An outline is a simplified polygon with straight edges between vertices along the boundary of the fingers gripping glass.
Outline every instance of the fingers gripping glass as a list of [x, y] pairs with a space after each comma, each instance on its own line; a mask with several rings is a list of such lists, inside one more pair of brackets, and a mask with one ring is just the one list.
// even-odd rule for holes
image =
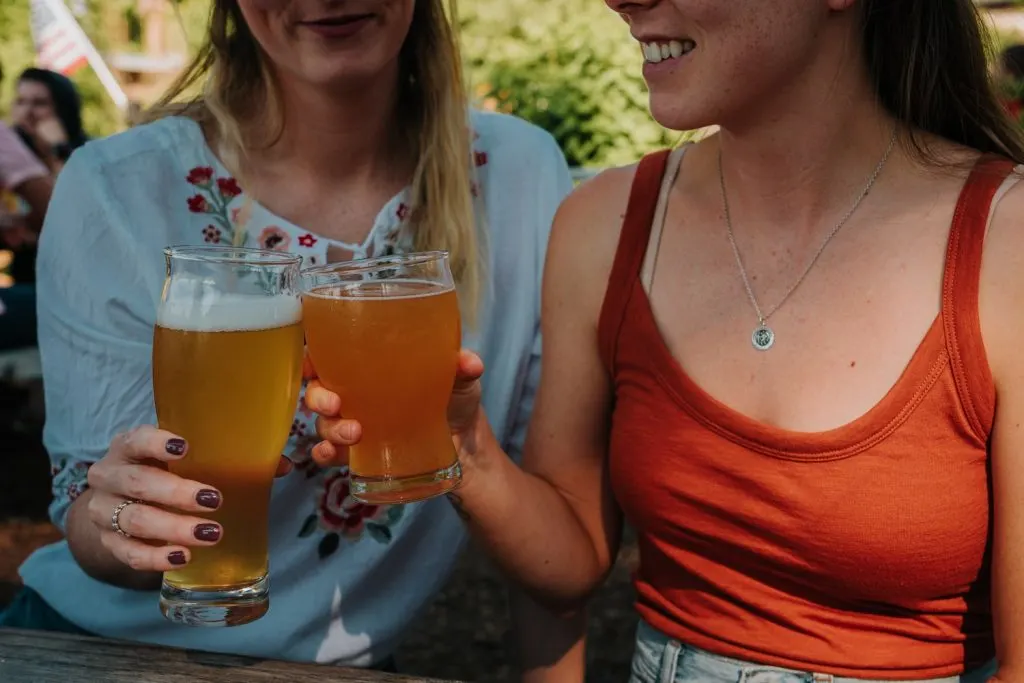
[[447, 421], [447, 408], [456, 375], [461, 339], [459, 306], [446, 252], [428, 252], [332, 264], [302, 271], [303, 316], [307, 348], [323, 385], [340, 396], [343, 416], [357, 420], [362, 426], [362, 440], [349, 451], [352, 496], [369, 504], [405, 503], [422, 500], [453, 490], [462, 478]]
[[191, 561], [181, 569], [165, 573], [160, 596], [161, 611], [173, 622], [194, 625], [219, 626], [243, 624], [260, 618], [269, 608], [268, 553], [268, 508], [275, 471], [293, 420], [301, 381], [303, 336], [297, 283], [301, 258], [287, 253], [224, 247], [183, 247], [166, 249], [166, 277], [157, 317], [153, 346], [153, 388], [159, 426], [188, 440], [187, 456], [169, 465], [171, 473], [220, 490], [223, 505], [207, 516], [222, 525], [222, 537], [215, 546], [191, 548]]

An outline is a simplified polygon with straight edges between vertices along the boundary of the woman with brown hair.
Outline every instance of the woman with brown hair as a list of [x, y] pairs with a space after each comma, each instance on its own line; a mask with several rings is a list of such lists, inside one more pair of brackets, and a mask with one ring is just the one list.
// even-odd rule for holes
[[[1024, 333], [1024, 188], [1019, 183], [1024, 143], [990, 83], [981, 24], [972, 0], [733, 0], [606, 0], [631, 26], [657, 121], [678, 131], [718, 125], [718, 135], [598, 176], [564, 201], [553, 227], [543, 293], [544, 368], [522, 470], [505, 459], [480, 401], [481, 359], [467, 352], [449, 411], [466, 476], [457, 501], [475, 533], [514, 579], [552, 607], [575, 611], [604, 579], [618, 551], [624, 518], [639, 532], [638, 611], [641, 619], [633, 664], [634, 683], [798, 683], [851, 681], [1024, 681], [1024, 358], [1019, 349]], [[336, 397], [311, 388], [308, 403], [324, 414], [318, 462], [341, 462], [356, 430], [338, 417]]]
[[301, 253], [306, 264], [399, 252], [448, 249], [466, 324], [465, 342], [494, 364], [484, 400], [509, 453], [519, 452], [539, 370], [539, 285], [550, 220], [571, 183], [565, 161], [550, 135], [512, 117], [468, 111], [454, 34], [442, 0], [215, 0], [207, 43], [187, 73], [156, 108], [151, 123], [85, 146], [71, 157], [58, 182], [39, 253], [39, 322], [47, 405], [45, 438], [54, 469], [53, 519], [68, 539], [38, 551], [20, 569], [27, 588], [0, 621], [9, 625], [76, 630], [118, 638], [275, 658], [384, 667], [408, 625], [446, 581], [466, 538], [463, 524], [443, 500], [393, 508], [362, 505], [350, 496], [347, 469], [321, 469], [310, 460], [316, 438], [313, 414], [300, 402], [286, 453], [295, 471], [276, 482], [270, 509], [273, 607], [265, 617], [239, 628], [198, 630], [169, 623], [161, 616], [156, 595], [161, 572], [189, 563], [191, 547], [217, 543], [222, 529], [201, 514], [221, 504], [220, 491], [167, 474], [162, 462], [189, 454], [182, 438], [156, 429], [150, 376], [153, 327], [164, 274], [162, 247], [169, 244], [233, 244]]

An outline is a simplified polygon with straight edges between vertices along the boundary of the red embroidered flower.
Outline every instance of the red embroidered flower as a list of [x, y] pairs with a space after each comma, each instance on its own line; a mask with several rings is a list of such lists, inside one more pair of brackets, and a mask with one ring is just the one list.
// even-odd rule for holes
[[188, 199], [188, 208], [191, 213], [205, 213], [209, 211], [210, 206], [206, 198], [200, 195], [194, 195]]
[[298, 242], [302, 247], [309, 248], [313, 247], [318, 241], [312, 234], [306, 233], [308, 234], [303, 235], [298, 238]]
[[410, 209], [408, 205], [404, 203], [400, 203], [396, 211], [396, 215], [400, 221], [404, 221], [408, 217]]
[[267, 226], [260, 234], [257, 239], [259, 246], [264, 249], [286, 251], [291, 243], [291, 237], [287, 232], [276, 226]]
[[229, 200], [239, 195], [243, 192], [235, 179], [230, 177], [228, 178], [217, 178], [217, 187], [222, 196], [226, 199]]
[[187, 183], [194, 185], [204, 185], [210, 182], [214, 173], [214, 169], [210, 167], [201, 166], [192, 168], [186, 177]]
[[221, 243], [221, 233], [220, 229], [212, 225], [208, 225], [203, 231], [203, 235], [205, 242], [215, 244]]
[[475, 166], [479, 167], [485, 165], [488, 161], [488, 156], [486, 152], [476, 151], [475, 150], [474, 155]]
[[386, 513], [386, 508], [362, 504], [350, 496], [349, 476], [346, 468], [332, 473], [326, 478], [318, 510], [322, 528], [337, 532], [346, 537], [357, 537], [362, 534], [365, 521], [374, 519]]

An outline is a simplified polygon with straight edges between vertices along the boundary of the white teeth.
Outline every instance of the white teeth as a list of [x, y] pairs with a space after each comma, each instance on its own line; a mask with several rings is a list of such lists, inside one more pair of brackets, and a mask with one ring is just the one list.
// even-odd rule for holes
[[685, 40], [673, 40], [663, 43], [641, 43], [642, 50], [645, 60], [652, 63], [658, 63], [665, 60], [678, 58], [693, 50], [696, 46], [694, 41], [687, 39]]

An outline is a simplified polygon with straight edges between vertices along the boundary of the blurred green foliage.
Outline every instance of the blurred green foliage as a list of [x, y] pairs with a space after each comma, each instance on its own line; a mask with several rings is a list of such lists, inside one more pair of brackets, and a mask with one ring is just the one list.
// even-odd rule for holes
[[461, 0], [460, 5], [463, 47], [473, 92], [483, 106], [516, 115], [537, 124], [551, 132], [563, 148], [571, 166], [629, 164], [648, 151], [671, 144], [680, 135], [661, 128], [649, 116], [646, 88], [641, 74], [642, 56], [625, 23], [600, 0], [560, 0], [551, 3], [532, 0]]

